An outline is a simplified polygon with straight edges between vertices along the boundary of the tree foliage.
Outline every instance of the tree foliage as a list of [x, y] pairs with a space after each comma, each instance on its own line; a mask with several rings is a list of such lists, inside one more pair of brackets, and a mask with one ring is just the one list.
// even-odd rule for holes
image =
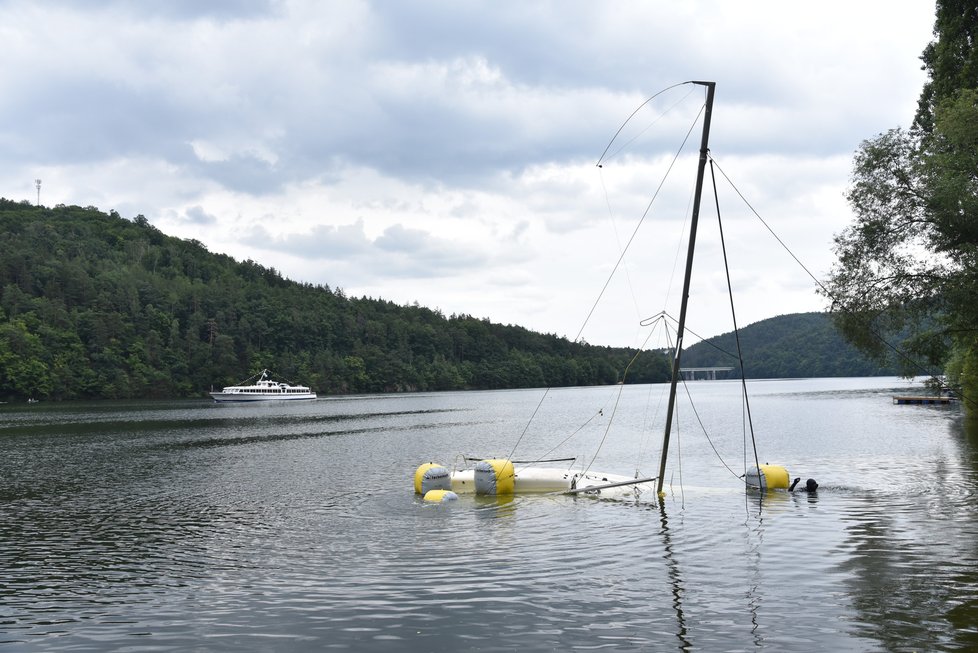
[[955, 97], [961, 89], [973, 89], [978, 87], [978, 50], [974, 47], [978, 29], [978, 4], [973, 0], [939, 0], [936, 4], [936, 15], [934, 33], [937, 38], [926, 46], [921, 57], [929, 78], [922, 89], [914, 124], [926, 132], [932, 131], [935, 116], [939, 106]]
[[850, 341], [879, 358], [887, 351], [883, 340], [903, 332], [903, 373], [920, 373], [919, 365], [927, 366], [947, 363], [950, 359], [971, 360], [970, 351], [978, 345], [978, 199], [978, 52], [973, 41], [978, 23], [978, 1], [941, 0], [937, 3], [936, 40], [927, 46], [921, 58], [931, 78], [922, 91], [914, 124], [909, 130], [896, 128], [863, 143], [854, 158], [852, 183], [846, 195], [854, 214], [854, 222], [834, 239], [837, 260], [825, 288], [837, 322]]
[[[271, 268], [209, 252], [199, 242], [168, 237], [139, 215], [132, 221], [91, 208], [59, 206], [50, 209], [0, 199], [0, 398], [124, 398], [201, 396], [210, 388], [235, 383], [266, 367], [326, 394], [610, 384], [619, 382], [635, 351], [571, 343], [567, 339], [461, 315], [444, 316], [440, 311], [370, 298], [349, 298], [339, 289], [290, 281]], [[664, 355], [643, 352], [630, 369], [626, 383], [660, 382], [669, 379], [670, 368]]]

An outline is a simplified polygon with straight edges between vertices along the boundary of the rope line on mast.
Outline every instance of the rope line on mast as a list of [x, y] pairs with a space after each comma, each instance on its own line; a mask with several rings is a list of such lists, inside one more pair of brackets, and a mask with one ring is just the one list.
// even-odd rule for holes
[[[598, 294], [573, 341], [578, 342], [582, 336], [583, 332], [608, 288], [614, 276], [621, 265], [628, 250], [634, 241], [641, 227], [651, 210], [676, 162], [684, 149], [686, 144], [696, 125], [703, 110], [701, 109], [700, 113], [696, 116], [674, 156], [653, 195], [647, 205], [633, 231], [621, 252], [619, 257]], [[600, 160], [597, 166], [601, 167]]]
[[[692, 84], [693, 82], [687, 81], [671, 85], [661, 90], [648, 98], [634, 110], [622, 124], [611, 139], [599, 158], [596, 165], [600, 167], [612, 145], [625, 127], [640, 110], [659, 96], [672, 89], [687, 84]], [[615, 154], [621, 151], [628, 143], [616, 150]], [[673, 107], [690, 95], [688, 94], [678, 102], [673, 105]], [[636, 139], [633, 138], [629, 143]], [[669, 111], [667, 110], [663, 115]]]
[[[850, 314], [857, 314], [847, 304], [834, 295], [802, 262], [749, 202], [715, 159], [710, 155], [711, 167], [713, 163], [730, 186], [750, 211], [815, 284], [841, 311]], [[944, 382], [929, 371], [925, 365], [907, 355], [898, 347], [887, 340], [879, 331], [874, 328], [867, 326], [867, 331], [901, 360], [912, 368], [917, 370], [930, 379], [940, 388], [946, 389]], [[968, 396], [959, 393], [960, 399], [973, 406], [978, 405], [978, 401]]]
[[[682, 384], [687, 396], [693, 414], [703, 434], [721, 465], [737, 479], [742, 479], [745, 475], [739, 475], [728, 465], [712, 440], [706, 427], [699, 415], [687, 382], [683, 377]], [[657, 321], [669, 319], [675, 322], [675, 318], [664, 311], [650, 318], [646, 318], [643, 322], [645, 324], [652, 324]], [[688, 332], [700, 337], [688, 328]], [[671, 340], [667, 340], [670, 348], [672, 347]], [[680, 457], [680, 469], [681, 467], [681, 455]]]
[[587, 473], [603, 447], [607, 439], [618, 408], [625, 385], [624, 382], [631, 367], [637, 359], [639, 355], [645, 351], [645, 347], [654, 332], [651, 330], [642, 346], [638, 348], [635, 354], [626, 366], [622, 374], [621, 381], [618, 386], [618, 390], [605, 431], [591, 459], [584, 468], [583, 473]]
[[746, 381], [746, 373], [733, 296], [732, 284], [729, 267], [729, 262], [725, 243], [714, 165], [711, 157], [710, 164], [710, 171], [717, 213], [717, 219], [725, 273], [728, 289], [728, 294], [737, 351], [737, 357], [740, 364], [742, 393], [750, 436], [755, 462], [756, 469], [761, 470], [757, 454], [757, 446], [752, 421]]
[[[621, 265], [627, 252], [648, 215], [662, 188], [683, 150], [701, 115], [705, 110], [705, 105], [693, 120], [678, 149], [670, 162], [664, 175], [622, 251], [586, 316], [578, 332], [572, 342], [579, 343], [584, 331], [610, 284], [612, 279]], [[667, 87], [650, 97], [637, 108], [622, 124], [609, 142], [596, 164], [598, 168], [602, 168], [602, 162], [609, 149], [623, 129], [639, 110], [660, 95], [673, 88], [687, 84], [697, 84], [691, 80]], [[552, 387], [548, 385], [512, 448], [510, 458], [515, 453], [530, 427]]]
[[683, 379], [682, 383], [687, 395], [691, 409], [695, 417], [703, 432], [704, 436], [721, 464], [725, 468], [735, 477], [739, 479], [744, 477], [738, 474], [726, 463], [710, 437], [708, 432], [697, 411], [690, 392], [689, 387], [685, 379]]
[[[527, 463], [540, 462], [544, 462], [544, 458], [552, 453], [568, 442], [581, 431], [596, 418], [603, 415], [604, 408], [602, 407], [569, 435], [541, 455], [540, 459], [533, 461], [522, 461]], [[576, 461], [576, 457], [572, 460]]]

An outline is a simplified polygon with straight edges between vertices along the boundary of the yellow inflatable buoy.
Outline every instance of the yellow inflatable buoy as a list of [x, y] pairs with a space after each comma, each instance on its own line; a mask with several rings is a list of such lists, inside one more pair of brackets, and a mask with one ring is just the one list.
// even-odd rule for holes
[[509, 495], [514, 493], [515, 487], [515, 470], [512, 462], [506, 459], [489, 459], [478, 462], [475, 466], [474, 470], [475, 488], [476, 494], [487, 495]]
[[449, 490], [439, 489], [433, 489], [424, 494], [423, 499], [426, 502], [438, 502], [453, 501], [458, 499], [458, 495], [456, 493]]
[[444, 466], [431, 462], [420, 465], [417, 469], [414, 478], [414, 488], [416, 493], [423, 496], [431, 490], [439, 489], [444, 490], [451, 490], [451, 479], [450, 474]]
[[761, 489], [788, 489], [790, 485], [790, 477], [788, 471], [785, 467], [777, 465], [763, 464], [760, 468], [754, 467], [749, 468], [746, 475], [746, 485]]

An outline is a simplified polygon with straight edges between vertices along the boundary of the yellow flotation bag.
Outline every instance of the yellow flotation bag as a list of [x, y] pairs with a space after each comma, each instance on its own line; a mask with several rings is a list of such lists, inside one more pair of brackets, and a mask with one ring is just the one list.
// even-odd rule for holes
[[458, 495], [454, 492], [450, 490], [438, 489], [434, 489], [424, 493], [423, 500], [426, 502], [437, 502], [437, 503], [449, 501], [453, 501], [458, 499]]
[[442, 490], [451, 490], [451, 479], [450, 474], [444, 466], [431, 462], [419, 466], [416, 471], [414, 477], [414, 488], [416, 493], [424, 496], [431, 490], [439, 489]]
[[515, 470], [512, 462], [506, 459], [487, 459], [479, 462], [474, 466], [475, 494], [490, 495], [510, 495], [514, 493], [515, 485]]
[[790, 477], [786, 468], [778, 465], [762, 464], [760, 468], [754, 467], [749, 468], [745, 478], [747, 485], [753, 487], [761, 489], [788, 489], [790, 485]]

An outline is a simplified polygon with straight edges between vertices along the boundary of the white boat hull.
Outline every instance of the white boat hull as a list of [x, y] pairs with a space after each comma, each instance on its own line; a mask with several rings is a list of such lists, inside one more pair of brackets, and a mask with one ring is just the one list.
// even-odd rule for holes
[[215, 392], [211, 392], [210, 395], [216, 402], [248, 402], [271, 401], [287, 401], [317, 399], [316, 393], [309, 393], [281, 394], [275, 395]]
[[[579, 472], [543, 467], [516, 467], [514, 477], [513, 494], [534, 494], [564, 492], [571, 490], [592, 487], [599, 488], [606, 485], [634, 480], [627, 476], [590, 472], [583, 474]], [[458, 470], [451, 474], [451, 490], [458, 494], [476, 493], [475, 469]], [[624, 486], [619, 493], [627, 492], [631, 486]], [[605, 490], [595, 490], [595, 495]]]
[[316, 399], [317, 395], [307, 386], [297, 385], [276, 381], [271, 378], [269, 370], [264, 369], [255, 383], [248, 385], [224, 386], [221, 391], [212, 391], [208, 393], [216, 402], [249, 402]]

